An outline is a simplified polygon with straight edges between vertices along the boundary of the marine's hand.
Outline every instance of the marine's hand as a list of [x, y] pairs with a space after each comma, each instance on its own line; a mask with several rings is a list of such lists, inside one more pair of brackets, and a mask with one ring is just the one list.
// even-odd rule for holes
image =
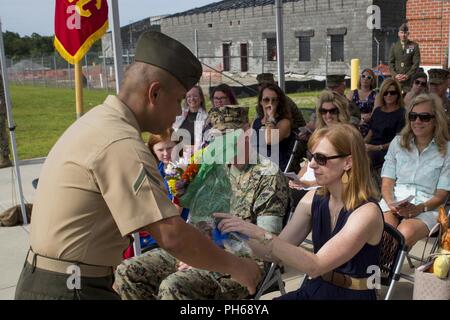
[[247, 288], [250, 294], [253, 295], [255, 292], [257, 286], [261, 280], [261, 271], [258, 266], [253, 260], [246, 258], [240, 258], [241, 262], [235, 272], [234, 271], [231, 275], [232, 278]]

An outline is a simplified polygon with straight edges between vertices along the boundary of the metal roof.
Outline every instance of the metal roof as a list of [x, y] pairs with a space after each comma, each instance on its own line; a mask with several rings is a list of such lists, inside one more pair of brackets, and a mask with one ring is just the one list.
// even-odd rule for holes
[[[222, 1], [216, 2], [200, 7], [192, 9], [182, 12], [171, 15], [165, 18], [170, 18], [180, 16], [190, 15], [204, 13], [228, 10], [235, 9], [239, 9], [249, 7], [255, 7], [269, 5], [274, 5], [276, 0], [224, 0]], [[282, 0], [283, 3], [300, 1], [298, 0]]]

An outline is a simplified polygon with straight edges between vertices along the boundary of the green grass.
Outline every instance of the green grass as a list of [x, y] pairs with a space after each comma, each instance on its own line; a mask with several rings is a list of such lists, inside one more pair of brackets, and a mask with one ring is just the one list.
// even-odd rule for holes
[[[75, 103], [75, 94], [73, 89], [23, 86], [12, 85], [10, 88], [13, 109], [14, 122], [16, 126], [16, 137], [19, 159], [27, 159], [39, 157], [45, 157], [62, 133], [76, 120]], [[103, 102], [107, 95], [113, 93], [103, 90], [84, 90], [84, 111], [86, 112], [95, 106]], [[297, 104], [301, 108], [314, 108], [315, 102], [319, 92], [309, 92], [305, 93], [298, 93], [289, 95]], [[251, 98], [239, 99], [239, 103], [250, 107], [249, 112], [250, 120], [254, 119], [255, 113], [256, 97], [249, 97]], [[305, 115], [306, 118], [310, 115]]]

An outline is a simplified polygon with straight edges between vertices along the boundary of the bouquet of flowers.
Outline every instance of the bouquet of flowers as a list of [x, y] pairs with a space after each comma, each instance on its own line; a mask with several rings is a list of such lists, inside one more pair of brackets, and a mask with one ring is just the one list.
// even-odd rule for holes
[[170, 162], [165, 170], [166, 178], [170, 191], [174, 197], [178, 198], [182, 196], [186, 191], [188, 186], [193, 180], [197, 174], [200, 168], [200, 165], [196, 163], [187, 163], [184, 159], [180, 159], [177, 163]]

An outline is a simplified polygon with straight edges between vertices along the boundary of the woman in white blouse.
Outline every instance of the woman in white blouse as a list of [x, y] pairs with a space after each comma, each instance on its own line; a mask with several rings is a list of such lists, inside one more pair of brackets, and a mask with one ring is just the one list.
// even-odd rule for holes
[[[427, 236], [431, 228], [435, 225], [437, 216], [437, 208], [444, 204], [450, 190], [450, 143], [445, 112], [440, 99], [436, 95], [422, 94], [413, 99], [406, 111], [406, 125], [399, 135], [395, 137], [389, 147], [382, 170], [382, 200], [379, 204], [385, 213], [385, 221], [398, 229], [403, 235], [410, 249], [417, 241]], [[394, 203], [413, 195], [413, 200], [400, 205]]]
[[178, 132], [177, 134], [188, 140], [182, 143], [186, 146], [198, 146], [194, 149], [198, 149], [200, 147], [202, 139], [202, 131], [208, 114], [205, 107], [205, 100], [203, 92], [200, 86], [197, 85], [190, 89], [186, 94], [185, 101], [182, 110], [182, 115], [177, 117], [175, 123], [171, 126], [177, 131], [184, 128], [185, 132]]

